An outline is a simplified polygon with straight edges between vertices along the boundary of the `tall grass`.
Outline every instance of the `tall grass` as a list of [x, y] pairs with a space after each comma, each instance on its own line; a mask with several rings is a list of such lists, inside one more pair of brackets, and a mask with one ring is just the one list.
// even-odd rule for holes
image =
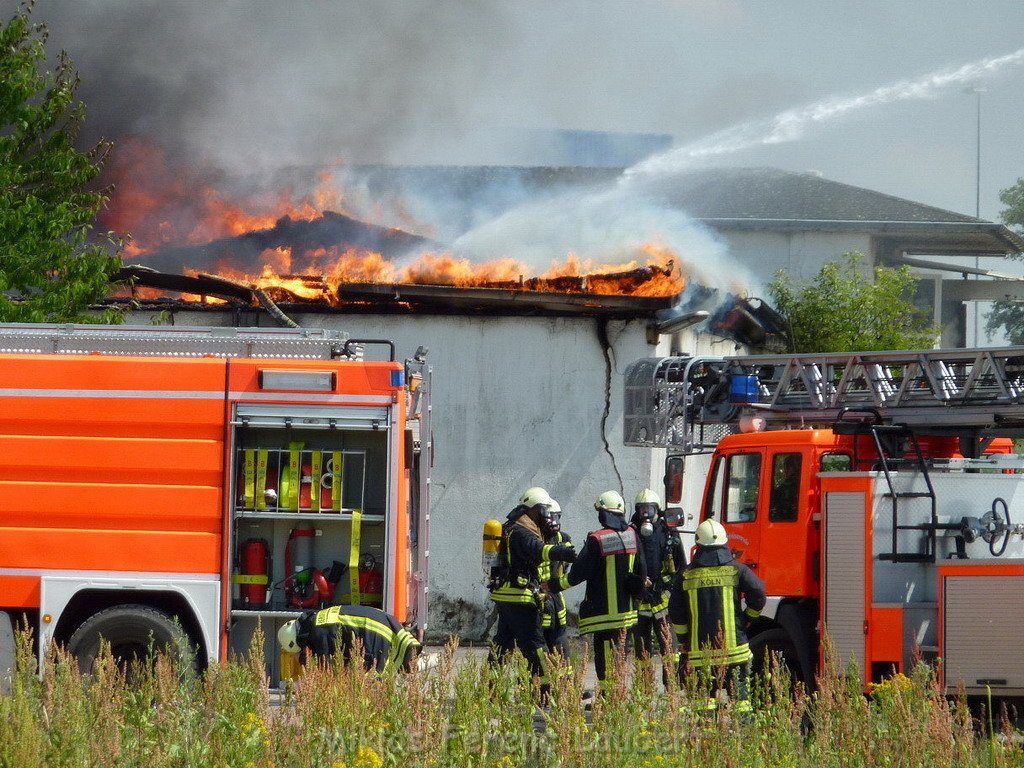
[[781, 668], [753, 681], [754, 715], [741, 719], [726, 705], [712, 717], [698, 713], [694, 705], [706, 699], [699, 680], [690, 675], [680, 686], [672, 673], [666, 692], [644, 666], [632, 671], [624, 656], [617, 659], [615, 685], [586, 712], [581, 705], [586, 657], [552, 665], [550, 705], [543, 713], [534, 706], [538, 694], [521, 658], [495, 669], [473, 654], [457, 656], [454, 643], [442, 651], [439, 665], [427, 673], [381, 676], [337, 663], [310, 668], [281, 696], [270, 700], [261, 653], [211, 668], [198, 677], [187, 660], [158, 656], [153, 663], [136, 665], [127, 675], [103, 652], [89, 678], [80, 676], [73, 659], [54, 647], [43, 661], [44, 674], [39, 677], [29, 636], [18, 637], [18, 660], [9, 695], [0, 695], [0, 767], [79, 766], [148, 768], [218, 766], [250, 768], [322, 766], [326, 768], [444, 767], [591, 766], [598, 768], [796, 766], [1024, 766], [1020, 738], [1005, 719], [973, 718], [962, 700], [945, 698], [926, 665], [877, 686], [870, 697], [863, 695], [856, 672], [829, 663], [814, 694], [808, 696]]

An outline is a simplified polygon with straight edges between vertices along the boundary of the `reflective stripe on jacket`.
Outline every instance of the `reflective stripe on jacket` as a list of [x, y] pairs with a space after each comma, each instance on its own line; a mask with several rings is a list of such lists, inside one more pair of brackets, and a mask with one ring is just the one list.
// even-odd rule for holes
[[637, 557], [637, 542], [634, 532], [623, 523], [623, 531], [606, 528], [589, 535], [583, 548], [567, 574], [559, 579], [557, 587], [563, 588], [586, 582], [586, 593], [580, 607], [579, 633], [584, 634], [628, 628], [637, 622], [636, 599], [642, 596], [643, 584], [646, 573], [642, 558]]
[[[699, 547], [693, 562], [678, 575], [670, 594], [669, 616], [680, 643], [680, 650], [685, 653], [690, 664], [696, 667], [747, 662], [752, 658], [746, 632], [747, 620], [758, 617], [766, 601], [764, 583], [745, 565], [735, 560], [726, 546], [716, 547]], [[747, 610], [742, 609], [741, 599], [746, 601]]]

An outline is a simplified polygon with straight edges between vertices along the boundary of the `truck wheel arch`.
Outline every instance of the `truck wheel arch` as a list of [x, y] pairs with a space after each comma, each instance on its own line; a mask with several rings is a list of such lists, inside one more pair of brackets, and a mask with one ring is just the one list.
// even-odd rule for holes
[[[177, 622], [179, 632], [188, 642], [194, 652], [197, 668], [205, 668], [207, 657], [207, 645], [198, 619], [192, 607], [183, 595], [175, 592], [153, 591], [97, 590], [86, 589], [75, 594], [61, 615], [54, 633], [54, 640], [67, 646], [70, 650], [76, 634], [96, 617], [115, 609], [143, 609], [149, 612], [141, 615], [150, 617], [155, 636], [157, 627], [166, 629], [161, 620], [170, 622], [172, 627]], [[81, 634], [76, 642], [83, 640]]]

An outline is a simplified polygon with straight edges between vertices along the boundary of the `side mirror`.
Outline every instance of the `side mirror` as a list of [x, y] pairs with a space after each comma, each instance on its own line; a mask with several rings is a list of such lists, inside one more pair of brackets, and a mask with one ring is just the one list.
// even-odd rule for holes
[[673, 529], [680, 527], [683, 524], [684, 514], [682, 507], [667, 507], [664, 514], [666, 524], [668, 528]]

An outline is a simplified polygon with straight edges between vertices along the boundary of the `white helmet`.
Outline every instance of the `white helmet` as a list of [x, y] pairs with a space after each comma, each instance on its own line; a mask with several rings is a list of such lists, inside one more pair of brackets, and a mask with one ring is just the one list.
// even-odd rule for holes
[[548, 508], [548, 511], [553, 514], [561, 514], [561, 509], [560, 505], [553, 497], [550, 501]]
[[660, 509], [661, 501], [658, 495], [652, 490], [645, 488], [636, 495], [635, 502], [635, 506], [638, 506], [642, 504], [652, 504], [658, 506]]
[[625, 503], [622, 497], [618, 492], [610, 490], [605, 492], [600, 495], [595, 503], [595, 509], [607, 511], [621, 515], [625, 515]]
[[705, 520], [697, 527], [695, 536], [697, 544], [703, 546], [718, 546], [725, 545], [728, 541], [728, 535], [726, 529], [717, 520], [709, 518]]
[[277, 637], [282, 649], [289, 653], [298, 654], [301, 649], [297, 641], [298, 629], [298, 621], [294, 619], [288, 621], [278, 630]]
[[533, 507], [539, 505], [551, 506], [552, 500], [547, 491], [541, 487], [530, 487], [522, 494], [519, 504], [526, 507]]

